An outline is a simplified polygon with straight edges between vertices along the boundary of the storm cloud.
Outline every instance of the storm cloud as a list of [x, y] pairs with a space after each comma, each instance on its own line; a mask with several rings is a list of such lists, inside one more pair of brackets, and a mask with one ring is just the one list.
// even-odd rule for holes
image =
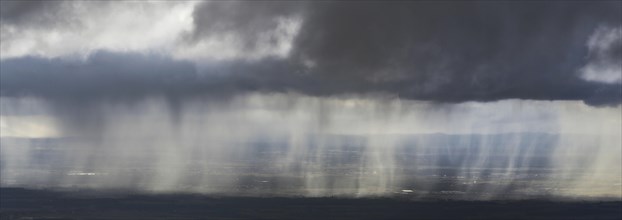
[[241, 195], [346, 196], [422, 195], [438, 193], [465, 199], [492, 199], [516, 193], [517, 198], [553, 195], [621, 199], [622, 60], [622, 1], [505, 1], [501, 2], [483, 1], [167, 1], [2, 1], [0, 20], [0, 175], [0, 186], [93, 188], [164, 192], [231, 193]]
[[[78, 96], [86, 98], [137, 96], [158, 94], [184, 97], [213, 94], [234, 94], [241, 91], [292, 92], [318, 96], [350, 94], [387, 94], [394, 97], [441, 102], [487, 101], [508, 99], [559, 100], [580, 100], [591, 105], [619, 105], [622, 98], [618, 67], [606, 69], [614, 80], [590, 80], [588, 71], [600, 71], [594, 65], [620, 66], [618, 40], [599, 49], [592, 43], [603, 30], [620, 30], [622, 11], [622, 3], [613, 1], [596, 2], [393, 2], [251, 2], [235, 1], [231, 2], [202, 2], [195, 5], [192, 14], [192, 28], [180, 32], [173, 45], [190, 48], [221, 41], [235, 46], [220, 52], [236, 54], [222, 59], [189, 59], [183, 52], [165, 50], [158, 55], [136, 51], [120, 51], [104, 47], [100, 48], [83, 59], [74, 59], [27, 56], [2, 59], [2, 96], [24, 94], [38, 96]], [[72, 14], [55, 13], [72, 7], [60, 3], [52, 7], [44, 6], [42, 1], [13, 4], [2, 11], [3, 25], [18, 29], [37, 22], [35, 18], [42, 13], [63, 21], [72, 20]], [[3, 44], [13, 44], [14, 36], [3, 34]]]

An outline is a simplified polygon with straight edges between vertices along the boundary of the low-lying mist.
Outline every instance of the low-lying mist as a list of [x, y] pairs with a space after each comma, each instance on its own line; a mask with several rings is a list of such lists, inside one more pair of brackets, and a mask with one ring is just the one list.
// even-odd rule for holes
[[29, 98], [1, 98], [1, 185], [43, 188], [116, 189], [146, 192], [176, 192], [247, 195], [312, 196], [389, 196], [393, 195], [438, 196], [465, 199], [524, 198], [531, 196], [560, 196], [586, 198], [622, 198], [622, 152], [620, 107], [590, 107], [578, 101], [544, 101], [510, 100], [484, 103], [470, 102], [451, 104], [401, 100], [397, 98], [348, 96], [336, 97], [312, 97], [294, 94], [249, 94], [221, 100], [207, 99], [175, 100], [159, 97], [130, 101], [66, 102]]

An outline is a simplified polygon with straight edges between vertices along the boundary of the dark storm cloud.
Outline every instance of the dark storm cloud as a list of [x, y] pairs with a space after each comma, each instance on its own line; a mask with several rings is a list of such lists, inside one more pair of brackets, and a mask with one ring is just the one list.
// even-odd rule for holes
[[555, 100], [583, 100], [592, 104], [620, 103], [620, 85], [610, 85], [585, 82], [577, 77], [576, 70], [585, 63], [586, 41], [599, 25], [620, 27], [622, 8], [620, 2], [481, 2], [323, 2], [312, 5], [296, 41], [293, 53], [294, 59], [315, 63], [314, 73], [330, 81], [342, 81], [342, 90], [364, 90], [372, 88], [397, 94], [406, 98], [446, 101], [489, 100], [513, 98]]
[[[587, 41], [598, 27], [621, 27], [622, 3], [617, 1], [595, 2], [378, 2], [371, 1], [338, 2], [253, 2], [237, 1], [233, 2], [208, 2], [199, 4], [194, 11], [194, 31], [185, 37], [190, 44], [215, 36], [234, 35], [240, 44], [252, 50], [261, 34], [278, 27], [278, 19], [298, 17], [303, 21], [288, 59], [262, 59], [255, 61], [227, 61], [219, 63], [198, 74], [191, 64], [152, 56], [105, 53], [93, 56], [85, 63], [33, 58], [21, 58], [2, 61], [2, 95], [31, 94], [46, 96], [117, 97], [156, 94], [185, 96], [203, 94], [228, 94], [241, 91], [293, 91], [314, 95], [332, 95], [348, 93], [386, 93], [404, 98], [444, 102], [487, 101], [511, 98], [545, 100], [581, 100], [594, 105], [619, 105], [622, 91], [619, 84], [592, 82], [582, 80], [577, 71], [589, 61]], [[617, 49], [612, 49], [615, 58]]]

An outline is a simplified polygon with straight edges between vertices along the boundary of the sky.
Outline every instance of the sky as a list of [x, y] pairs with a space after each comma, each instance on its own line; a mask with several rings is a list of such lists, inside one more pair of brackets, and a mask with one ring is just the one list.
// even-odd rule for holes
[[72, 97], [85, 99], [141, 97], [154, 94], [181, 97], [218, 93], [225, 95], [248, 92], [294, 92], [316, 96], [328, 96], [344, 94], [385, 94], [406, 99], [440, 102], [491, 101], [507, 99], [544, 100], [578, 100], [594, 106], [616, 106], [620, 104], [620, 62], [621, 56], [620, 1], [578, 2], [473, 2], [467, 3], [445, 2], [327, 2], [219, 1], [213, 2], [179, 1], [173, 2], [3, 1], [1, 30], [2, 88], [3, 96], [33, 95], [54, 98]]
[[[188, 149], [209, 148], [195, 142], [231, 143], [235, 140], [288, 140], [293, 150], [291, 155], [305, 154], [304, 139], [314, 135], [357, 135], [366, 137], [369, 145], [385, 146], [397, 143], [393, 136], [423, 134], [490, 134], [543, 133], [560, 135], [556, 147], [560, 155], [551, 157], [561, 167], [579, 167], [578, 163], [568, 162], [568, 150], [592, 155], [590, 169], [611, 173], [620, 171], [622, 144], [622, 1], [318, 1], [4, 1], [0, 2], [0, 138], [78, 138], [97, 143], [84, 153], [66, 155], [72, 158], [84, 158], [94, 154], [122, 155], [135, 145], [146, 145], [145, 139], [157, 137], [162, 143], [156, 149], [173, 149], [184, 145]], [[30, 151], [8, 150], [4, 142], [3, 158], [8, 161], [2, 170], [23, 165], [30, 159], [9, 159], [31, 157]], [[163, 189], [174, 188], [174, 170], [162, 169]], [[167, 166], [185, 156], [172, 150], [169, 155], [153, 159]], [[563, 148], [577, 135], [595, 136], [582, 146]], [[576, 177], [574, 194], [594, 183], [586, 180], [593, 177]], [[388, 151], [371, 166], [392, 164], [394, 151]], [[73, 165], [87, 169], [88, 163], [84, 160]], [[616, 195], [622, 192], [609, 190], [598, 194]], [[219, 153], [232, 151], [215, 147]]]

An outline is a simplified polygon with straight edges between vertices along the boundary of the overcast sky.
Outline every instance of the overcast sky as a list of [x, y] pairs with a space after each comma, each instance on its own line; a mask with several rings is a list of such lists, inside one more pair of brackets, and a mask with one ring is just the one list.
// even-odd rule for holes
[[293, 92], [316, 96], [329, 96], [347, 94], [380, 94], [407, 99], [439, 102], [490, 101], [508, 99], [547, 100], [578, 100], [594, 106], [619, 106], [621, 98], [622, 19], [622, 2], [616, 1], [445, 2], [387, 2], [221, 1], [213, 2], [179, 1], [163, 2], [133, 1], [2, 1], [0, 27], [2, 44], [0, 48], [2, 96], [36, 96], [50, 99], [95, 100], [103, 98], [117, 99], [140, 98], [156, 94], [179, 98], [202, 96], [227, 96], [243, 92]]
[[[616, 134], [621, 130], [622, 76], [622, 1], [593, 1], [424, 2], [326, 1], [321, 2], [281, 1], [1, 1], [0, 94], [3, 136], [47, 136], [98, 135], [105, 130], [127, 125], [123, 120], [106, 119], [113, 109], [119, 117], [157, 108], [168, 108], [157, 112], [168, 112], [173, 120], [183, 120], [189, 109], [209, 103], [207, 111], [266, 111], [258, 117], [285, 112], [292, 114], [302, 111], [321, 120], [327, 133], [469, 133], [530, 132]], [[385, 109], [370, 115], [377, 106], [392, 105], [399, 102], [395, 110]], [[292, 127], [310, 124], [291, 119]], [[165, 104], [149, 105], [154, 99]], [[127, 109], [117, 112], [120, 105]]]
[[[461, 147], [475, 145], [483, 150], [466, 152], [476, 163], [462, 163], [460, 171], [469, 175], [493, 157], [496, 147], [506, 147], [510, 161], [501, 168], [508, 174], [532, 166], [520, 161], [535, 148], [552, 149], [550, 154], [535, 155], [549, 161], [554, 175], [546, 189], [565, 188], [563, 195], [620, 196], [622, 152], [622, 1], [213, 1], [2, 1], [0, 11], [0, 127], [2, 184], [36, 184], [33, 180], [42, 179], [47, 186], [75, 186], [71, 174], [126, 168], [138, 161], [153, 170], [153, 178], [139, 175], [128, 178], [111, 174], [105, 182], [91, 182], [93, 187], [134, 187], [155, 190], [188, 190], [177, 183], [194, 182], [203, 187], [223, 178], [206, 175], [197, 180], [184, 174], [191, 158], [210, 162], [228, 164], [242, 154], [255, 159], [258, 144], [285, 145], [283, 156], [268, 166], [286, 166], [283, 175], [300, 175], [310, 191], [325, 188], [331, 193], [333, 182], [313, 177], [331, 165], [321, 156], [341, 147], [360, 146], [364, 160], [357, 164], [361, 173], [374, 173], [356, 177], [346, 185], [358, 193], [383, 194], [402, 186], [394, 174], [399, 174], [396, 163], [403, 137], [415, 137], [426, 150], [422, 153], [432, 161], [441, 153], [463, 154], [465, 151], [447, 152], [424, 139], [439, 134], [459, 134]], [[58, 164], [41, 166], [40, 149], [59, 139], [80, 146], [57, 151]], [[346, 143], [336, 137], [355, 137], [360, 142]], [[504, 137], [498, 141], [473, 141], [483, 137]], [[65, 169], [74, 173], [39, 172]], [[579, 169], [587, 174], [579, 174], [571, 169]]]

